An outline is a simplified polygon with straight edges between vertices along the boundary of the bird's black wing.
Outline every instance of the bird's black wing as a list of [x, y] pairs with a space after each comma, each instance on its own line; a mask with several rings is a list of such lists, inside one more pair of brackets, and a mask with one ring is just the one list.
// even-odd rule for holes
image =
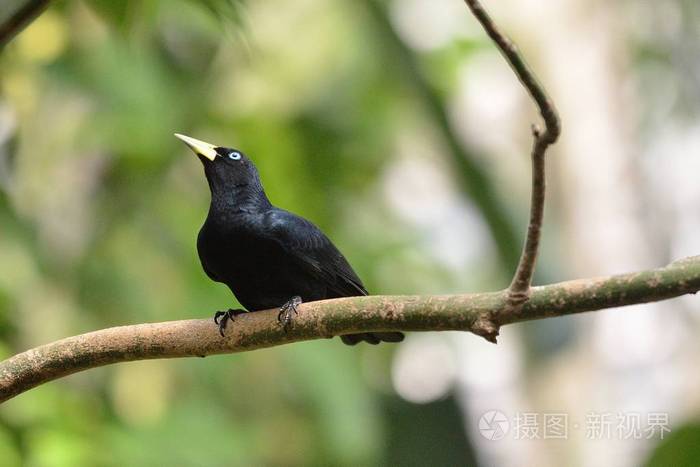
[[[326, 236], [312, 223], [301, 217], [280, 209], [274, 208], [265, 215], [265, 224], [267, 235], [276, 242], [292, 257], [296, 260], [298, 265], [314, 276], [322, 279], [327, 287], [329, 294], [328, 298], [368, 295], [367, 291], [357, 275], [344, 257]], [[381, 342], [400, 342], [405, 338], [402, 332], [371, 332], [341, 335], [341, 340], [348, 345], [354, 345], [362, 341], [372, 344], [377, 344]]]
[[294, 258], [299, 266], [314, 276], [322, 279], [332, 295], [326, 298], [364, 295], [368, 294], [362, 282], [345, 258], [320, 229], [306, 219], [284, 210], [275, 208], [267, 213], [264, 220], [266, 236], [280, 245], [288, 255]]

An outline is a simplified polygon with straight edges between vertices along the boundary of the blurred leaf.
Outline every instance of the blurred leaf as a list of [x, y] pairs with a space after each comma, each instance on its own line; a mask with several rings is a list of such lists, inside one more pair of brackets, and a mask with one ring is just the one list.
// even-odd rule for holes
[[700, 462], [700, 423], [691, 423], [672, 430], [671, 432], [666, 435], [664, 440], [660, 441], [656, 448], [651, 454], [645, 465], [647, 467], [692, 467], [697, 466]]
[[242, 24], [242, 20], [241, 9], [245, 2], [244, 0], [201, 0], [196, 2], [206, 8], [224, 24], [230, 23], [240, 27]]
[[108, 0], [90, 0], [86, 4], [97, 12], [107, 23], [111, 25], [120, 33], [126, 36], [134, 30], [134, 28], [156, 15], [159, 8], [162, 2], [158, 0], [151, 0], [146, 2], [135, 0], [125, 0], [116, 2]]
[[0, 423], [0, 460], [1, 458], [3, 467], [21, 467], [22, 463], [18, 447], [10, 431], [5, 428]]
[[141, 3], [130, 0], [125, 0], [116, 2], [109, 0], [90, 0], [89, 5], [104, 18], [110, 23], [120, 25], [122, 27], [127, 24], [128, 14], [134, 3]]

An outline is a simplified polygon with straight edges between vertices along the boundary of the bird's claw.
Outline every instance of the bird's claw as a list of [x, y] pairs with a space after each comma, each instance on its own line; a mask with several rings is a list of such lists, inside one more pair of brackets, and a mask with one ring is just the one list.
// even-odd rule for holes
[[214, 322], [218, 325], [221, 336], [223, 337], [225, 336], [224, 332], [229, 321], [233, 322], [235, 317], [240, 314], [246, 313], [246, 310], [236, 309], [230, 309], [226, 311], [217, 311], [214, 316]]
[[298, 314], [297, 307], [299, 305], [303, 302], [300, 296], [295, 296], [281, 306], [278, 315], [278, 322], [282, 325], [285, 332], [287, 331], [292, 322], [293, 315]]

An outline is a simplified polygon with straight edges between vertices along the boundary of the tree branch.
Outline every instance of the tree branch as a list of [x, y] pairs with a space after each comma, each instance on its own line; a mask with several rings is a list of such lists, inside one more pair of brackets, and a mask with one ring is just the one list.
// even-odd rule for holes
[[383, 331], [438, 331], [451, 330], [470, 331], [494, 342], [501, 326], [520, 321], [540, 319], [614, 307], [662, 300], [700, 291], [700, 255], [675, 262], [659, 269], [609, 277], [577, 280], [533, 288], [529, 299], [518, 313], [505, 313], [508, 291], [472, 294], [437, 296], [376, 296], [356, 297], [314, 302], [301, 305], [292, 328], [285, 334], [277, 322], [277, 310], [260, 311], [237, 317], [224, 338], [219, 335], [217, 326], [209, 319], [176, 321], [116, 327], [67, 338], [24, 352], [0, 363], [0, 403], [41, 384], [84, 370], [114, 363], [148, 359], [190, 357], [239, 352], [356, 332]]
[[6, 18], [3, 18], [0, 22], [0, 50], [16, 35], [47, 8], [50, 2], [49, 0], [28, 0], [22, 5], [16, 8], [16, 10]]
[[536, 125], [531, 126], [534, 139], [531, 155], [533, 167], [532, 181], [531, 209], [527, 235], [518, 266], [509, 289], [509, 304], [516, 309], [527, 300], [537, 257], [543, 220], [545, 196], [545, 153], [549, 145], [555, 143], [561, 131], [559, 119], [553, 103], [524, 60], [514, 43], [500, 31], [477, 0], [465, 0], [465, 2], [491, 39], [497, 46], [521, 82], [535, 102], [545, 123], [545, 132], [541, 131]]

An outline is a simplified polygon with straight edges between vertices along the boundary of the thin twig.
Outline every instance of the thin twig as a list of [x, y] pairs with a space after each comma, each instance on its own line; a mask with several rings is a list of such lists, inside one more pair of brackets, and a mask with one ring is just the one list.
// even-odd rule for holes
[[49, 0], [30, 0], [20, 7], [8, 18], [0, 23], [0, 50], [16, 35], [25, 27], [46, 9], [50, 2]]
[[495, 43], [535, 102], [545, 123], [544, 132], [533, 124], [532, 129], [534, 140], [531, 156], [533, 165], [531, 207], [527, 236], [516, 272], [509, 288], [508, 304], [516, 310], [527, 300], [538, 253], [543, 218], [545, 197], [545, 153], [548, 147], [557, 140], [561, 130], [558, 116], [554, 105], [542, 86], [537, 80], [513, 42], [501, 32], [482, 7], [478, 0], [464, 0], [491, 39]]
[[41, 384], [81, 371], [113, 363], [149, 359], [190, 357], [239, 352], [356, 332], [385, 331], [428, 331], [451, 330], [470, 331], [494, 342], [501, 326], [520, 321], [540, 319], [608, 308], [662, 300], [700, 291], [700, 255], [672, 263], [664, 268], [610, 277], [578, 280], [532, 288], [530, 297], [519, 314], [498, 314], [509, 291], [449, 296], [366, 296], [313, 302], [302, 305], [291, 329], [286, 333], [277, 323], [277, 309], [241, 315], [230, 325], [224, 338], [219, 335], [217, 326], [209, 319], [143, 324], [106, 329], [65, 339], [24, 352], [0, 363], [0, 403]]

